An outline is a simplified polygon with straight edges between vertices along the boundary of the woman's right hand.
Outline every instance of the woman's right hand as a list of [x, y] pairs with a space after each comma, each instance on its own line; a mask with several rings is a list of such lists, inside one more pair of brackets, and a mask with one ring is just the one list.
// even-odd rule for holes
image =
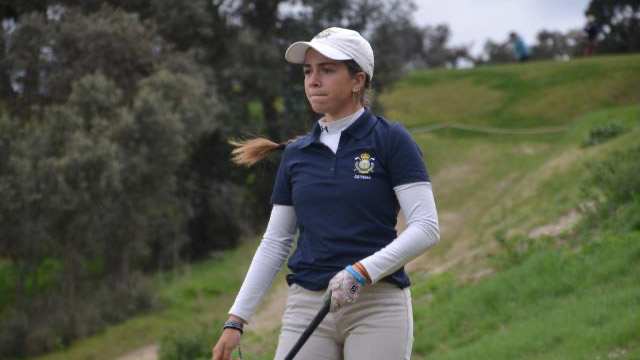
[[231, 360], [231, 352], [239, 346], [242, 334], [238, 330], [231, 328], [226, 328], [223, 332], [220, 338], [215, 346], [213, 350], [212, 360]]

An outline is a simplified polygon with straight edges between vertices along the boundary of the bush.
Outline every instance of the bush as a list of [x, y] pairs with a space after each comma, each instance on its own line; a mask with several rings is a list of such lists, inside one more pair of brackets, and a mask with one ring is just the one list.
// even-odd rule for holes
[[587, 138], [582, 141], [582, 146], [585, 147], [596, 145], [603, 143], [619, 135], [623, 132], [623, 128], [619, 125], [615, 123], [608, 123], [595, 127], [591, 130]]
[[591, 174], [584, 187], [585, 192], [588, 196], [597, 197], [605, 201], [610, 209], [629, 202], [640, 193], [640, 146], [639, 146], [622, 151], [618, 151], [613, 153], [605, 159], [599, 162], [586, 164]]
[[640, 160], [640, 145], [626, 150], [612, 153], [608, 157], [601, 161], [587, 164], [589, 175], [582, 186], [583, 195], [585, 199], [584, 206], [580, 209], [585, 215], [584, 224], [581, 228], [580, 235], [577, 239], [597, 239], [608, 233], [624, 234], [630, 231], [640, 231]]
[[[173, 329], [164, 336], [160, 343], [159, 356], [159, 360], [210, 360], [213, 344], [219, 337], [222, 331], [220, 326], [214, 328], [212, 325], [207, 325], [202, 324], [188, 328]], [[218, 324], [219, 322], [214, 321], [212, 322]]]
[[78, 288], [78, 295], [74, 304], [69, 304], [63, 293], [54, 289], [39, 292], [26, 298], [22, 304], [8, 305], [0, 314], [0, 358], [24, 357], [66, 347], [75, 339], [96, 333], [106, 326], [123, 320], [152, 306], [152, 289], [150, 280], [140, 275], [133, 275], [127, 283], [114, 285], [106, 281], [99, 283], [87, 283]]

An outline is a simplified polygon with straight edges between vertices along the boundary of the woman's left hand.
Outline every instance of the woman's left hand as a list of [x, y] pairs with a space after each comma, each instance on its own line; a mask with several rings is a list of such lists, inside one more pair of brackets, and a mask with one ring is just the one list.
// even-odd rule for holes
[[358, 298], [359, 291], [363, 285], [352, 275], [345, 269], [339, 272], [330, 280], [328, 289], [331, 293], [331, 311], [334, 311], [341, 306], [355, 302]]

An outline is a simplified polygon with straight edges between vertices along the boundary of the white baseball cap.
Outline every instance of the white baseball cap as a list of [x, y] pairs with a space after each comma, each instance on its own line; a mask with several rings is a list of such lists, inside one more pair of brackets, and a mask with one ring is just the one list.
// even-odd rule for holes
[[324, 30], [318, 34], [309, 42], [296, 42], [289, 46], [285, 54], [285, 58], [288, 62], [296, 64], [303, 64], [305, 59], [306, 52], [310, 47], [315, 49], [323, 55], [334, 60], [354, 60], [371, 79], [373, 78], [374, 64], [374, 56], [373, 51], [368, 41], [363, 38], [357, 31], [336, 27], [332, 27]]

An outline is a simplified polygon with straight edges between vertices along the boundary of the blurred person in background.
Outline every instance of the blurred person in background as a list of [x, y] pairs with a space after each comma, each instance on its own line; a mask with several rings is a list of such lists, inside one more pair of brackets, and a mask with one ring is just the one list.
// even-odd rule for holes
[[600, 26], [593, 15], [588, 15], [587, 19], [587, 23], [584, 28], [587, 38], [587, 45], [585, 53], [588, 56], [592, 56], [595, 52], [597, 44], [597, 38], [600, 32]]
[[528, 47], [520, 36], [516, 32], [512, 31], [509, 36], [510, 41], [513, 47], [514, 52], [519, 61], [523, 62], [529, 60], [530, 56], [530, 51]]

